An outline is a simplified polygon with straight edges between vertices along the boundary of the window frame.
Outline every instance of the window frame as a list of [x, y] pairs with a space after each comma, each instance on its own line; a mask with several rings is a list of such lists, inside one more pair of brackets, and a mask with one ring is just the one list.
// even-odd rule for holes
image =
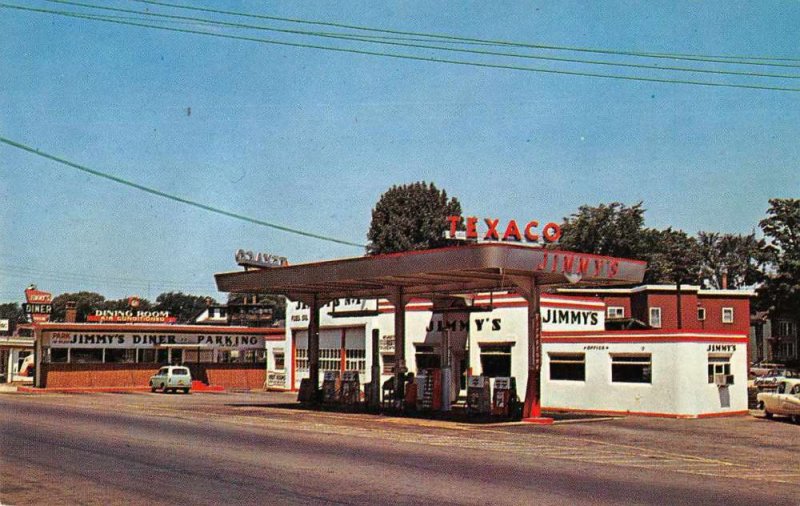
[[707, 311], [705, 307], [698, 307], [697, 310], [697, 317], [698, 321], [705, 321], [707, 318]]
[[[652, 353], [623, 353], [621, 354], [610, 354], [611, 374], [611, 384], [653, 385], [653, 366]], [[620, 373], [615, 374], [615, 366], [632, 368], [630, 367], [641, 366], [642, 370], [642, 380], [632, 380], [620, 379]]]
[[[659, 306], [653, 306], [648, 308], [648, 325], [652, 328], [662, 328], [662, 308]], [[657, 318], [654, 318], [654, 313], [657, 313]], [[657, 325], [653, 322], [657, 319], [658, 323]]]
[[625, 318], [625, 306], [608, 306], [606, 309], [606, 316], [608, 319]]
[[[586, 352], [548, 352], [549, 368], [549, 381], [563, 381], [586, 382]], [[580, 378], [574, 377], [553, 377], [554, 368], [552, 364], [561, 365], [580, 365]], [[556, 368], [562, 372], [569, 372], [569, 369]]]
[[[721, 312], [721, 322], [724, 324], [733, 324], [735, 316], [734, 307], [722, 307]], [[730, 315], [729, 319], [726, 318], [726, 313], [729, 313]]]

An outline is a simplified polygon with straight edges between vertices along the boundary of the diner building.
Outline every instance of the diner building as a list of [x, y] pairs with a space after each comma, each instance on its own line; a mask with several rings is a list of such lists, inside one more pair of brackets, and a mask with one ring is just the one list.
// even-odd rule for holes
[[261, 328], [153, 323], [56, 323], [44, 322], [32, 324], [36, 358], [34, 387], [47, 388], [126, 387], [147, 387], [149, 377], [165, 364], [182, 364], [190, 369], [194, 379], [204, 384], [229, 388], [263, 388], [266, 378], [265, 353], [266, 343], [272, 340], [284, 340], [283, 328]]

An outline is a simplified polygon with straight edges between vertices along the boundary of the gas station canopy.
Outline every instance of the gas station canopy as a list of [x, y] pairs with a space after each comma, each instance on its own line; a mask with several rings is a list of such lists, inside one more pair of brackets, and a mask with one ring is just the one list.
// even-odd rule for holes
[[633, 284], [642, 282], [646, 264], [638, 261], [501, 243], [483, 244], [343, 259], [237, 272], [216, 274], [215, 278], [220, 291], [229, 292], [282, 294], [294, 300], [302, 300], [313, 294], [324, 300], [352, 297], [364, 298], [391, 297], [400, 288], [406, 296], [421, 297], [440, 297], [447, 294], [518, 288], [513, 279], [532, 278], [537, 286], [573, 283], [598, 285]]
[[[342, 298], [386, 298], [394, 305], [395, 379], [397, 402], [402, 400], [402, 377], [405, 367], [405, 305], [413, 298], [442, 299], [452, 295], [499, 290], [515, 290], [528, 301], [528, 376], [523, 418], [528, 421], [550, 420], [540, 417], [539, 382], [541, 367], [541, 340], [539, 306], [539, 290], [541, 286], [562, 284], [625, 285], [641, 283], [646, 267], [646, 262], [502, 243], [484, 243], [454, 247], [361, 257], [219, 274], [215, 274], [218, 290], [225, 292], [281, 294], [309, 305], [309, 383], [315, 392], [319, 389], [319, 311], [325, 303]], [[377, 373], [375, 373], [372, 384], [377, 386]]]

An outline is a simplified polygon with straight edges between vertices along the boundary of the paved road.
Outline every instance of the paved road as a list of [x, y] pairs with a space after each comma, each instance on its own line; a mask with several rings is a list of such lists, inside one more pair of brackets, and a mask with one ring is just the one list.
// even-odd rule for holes
[[0, 395], [0, 501], [4, 504], [222, 504], [413, 504], [430, 503], [453, 504], [800, 504], [800, 426], [750, 417], [709, 420], [675, 420], [630, 418], [546, 427], [514, 424], [479, 426], [350, 414], [312, 413], [269, 406], [291, 398], [277, 394], [174, 395], [140, 394], [40, 395]]

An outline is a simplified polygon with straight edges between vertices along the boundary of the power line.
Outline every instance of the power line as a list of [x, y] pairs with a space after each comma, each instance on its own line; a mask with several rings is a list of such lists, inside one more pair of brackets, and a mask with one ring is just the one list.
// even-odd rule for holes
[[781, 58], [758, 56], [708, 55], [696, 54], [625, 51], [602, 48], [593, 48], [526, 43], [487, 39], [483, 39], [431, 33], [383, 29], [341, 23], [281, 17], [207, 8], [181, 4], [177, 4], [153, 0], [132, 0], [136, 2], [173, 8], [228, 15], [294, 23], [333, 27], [377, 33], [433, 38], [461, 42], [467, 42], [491, 45], [525, 47], [529, 48], [593, 53], [668, 59], [716, 62], [759, 65], [763, 63], [731, 62], [727, 60], [744, 60], [787, 61], [800, 62], [799, 58]]
[[[477, 62], [430, 57], [331, 46], [281, 41], [277, 40], [174, 28], [117, 20], [98, 18], [90, 15], [69, 13], [42, 9], [30, 8], [0, 3], [0, 7], [43, 13], [53, 14], [68, 17], [132, 26], [136, 26], [179, 33], [184, 33], [267, 44], [329, 51], [419, 61], [486, 68], [512, 70], [559, 75], [564, 75], [667, 84], [678, 84], [724, 88], [750, 89], [772, 91], [800, 92], [800, 88], [795, 88], [761, 85], [728, 83], [619, 75], [577, 71], [560, 70], [503, 64]], [[344, 244], [363, 247], [354, 243], [335, 240]]]
[[138, 286], [142, 287], [153, 286], [176, 286], [198, 288], [206, 289], [215, 286], [211, 282], [203, 283], [163, 280], [155, 280], [140, 278], [125, 278], [104, 276], [94, 274], [74, 273], [62, 271], [56, 271], [9, 265], [5, 265], [0, 265], [0, 271], [7, 275], [35, 277], [46, 276], [50, 278], [58, 278], [59, 281], [68, 282], [78, 281], [93, 282], [99, 282], [112, 285], [121, 286]]
[[[743, 71], [738, 71], [666, 66], [584, 59], [490, 51], [448, 47], [424, 44], [410, 44], [406, 42], [389, 41], [347, 34], [336, 34], [321, 32], [282, 29], [260, 25], [227, 22], [210, 19], [185, 16], [181, 16], [116, 8], [66, 0], [47, 0], [53, 3], [62, 4], [93, 9], [143, 15], [152, 18], [160, 18], [184, 22], [188, 21], [212, 25], [274, 32], [370, 43], [420, 49], [430, 49], [442, 51], [490, 56], [495, 56], [572, 63], [664, 71], [699, 73], [722, 75], [792, 79], [800, 79], [800, 75], [762, 73]], [[107, 18], [92, 14], [86, 14], [101, 19]]]
[[211, 206], [192, 200], [174, 195], [152, 188], [97, 170], [66, 160], [4, 137], [0, 137], [0, 142], [87, 173], [119, 183], [151, 194], [215, 213], [259, 225], [302, 236], [361, 248], [366, 248], [364, 245], [300, 230], [268, 222]]

